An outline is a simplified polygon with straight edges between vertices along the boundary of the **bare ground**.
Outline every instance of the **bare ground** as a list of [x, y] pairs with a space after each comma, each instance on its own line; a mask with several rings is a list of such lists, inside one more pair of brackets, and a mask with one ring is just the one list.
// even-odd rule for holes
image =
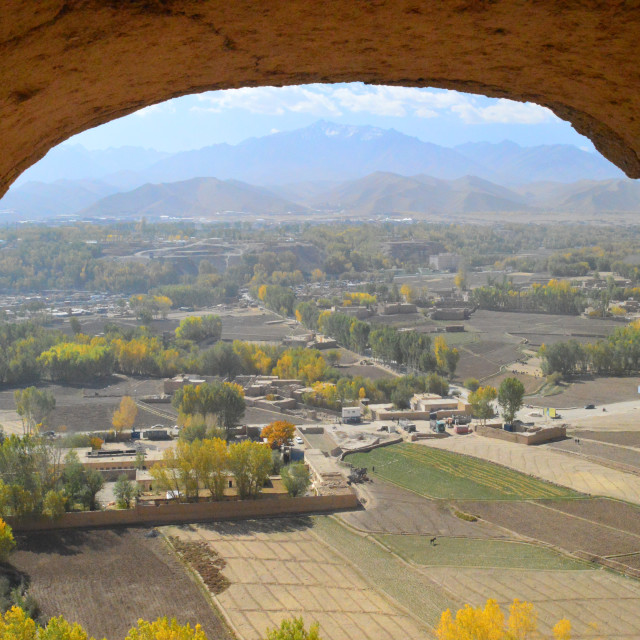
[[527, 398], [527, 403], [538, 406], [561, 408], [572, 407], [579, 407], [589, 404], [606, 404], [635, 400], [639, 398], [638, 392], [639, 378], [635, 377], [599, 377], [595, 378], [586, 378], [573, 381], [565, 387], [561, 393], [555, 395], [542, 397], [542, 396]]
[[161, 537], [147, 538], [144, 529], [124, 529], [53, 532], [20, 536], [18, 550], [11, 556], [12, 565], [31, 577], [31, 591], [39, 603], [44, 618], [62, 615], [70, 621], [78, 622], [94, 637], [121, 640], [139, 619], [154, 620], [160, 616], [176, 617], [181, 623], [200, 624], [210, 640], [226, 640], [232, 637], [216, 613], [210, 600]]

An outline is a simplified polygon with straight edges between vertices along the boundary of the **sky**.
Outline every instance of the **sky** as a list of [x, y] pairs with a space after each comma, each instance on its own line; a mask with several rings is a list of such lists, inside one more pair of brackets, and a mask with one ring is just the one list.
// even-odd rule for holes
[[283, 87], [244, 88], [209, 92], [174, 99], [141, 109], [135, 113], [74, 136], [67, 143], [80, 144], [90, 149], [103, 149], [131, 145], [171, 152], [200, 148], [217, 143], [236, 144], [245, 139], [305, 127], [321, 119], [348, 125], [370, 125], [388, 129], [392, 128], [425, 141], [451, 147], [467, 142], [511, 140], [523, 146], [543, 144], [571, 144], [589, 151], [594, 150], [591, 142], [573, 130], [570, 124], [556, 117], [550, 110], [532, 103], [522, 103], [447, 90], [351, 84], [318, 84]]

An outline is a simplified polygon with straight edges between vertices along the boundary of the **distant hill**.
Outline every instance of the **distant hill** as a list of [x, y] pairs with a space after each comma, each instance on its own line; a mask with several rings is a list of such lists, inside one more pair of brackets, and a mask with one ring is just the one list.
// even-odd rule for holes
[[91, 205], [102, 198], [118, 191], [117, 187], [95, 180], [59, 180], [53, 183], [37, 182], [29, 182], [20, 186], [14, 186], [0, 201], [0, 210], [6, 210], [0, 217], [21, 220], [42, 220], [59, 216], [71, 215], [78, 211]]
[[549, 145], [522, 147], [510, 141], [494, 144], [486, 142], [465, 144], [450, 148], [422, 141], [392, 129], [388, 130], [370, 126], [353, 126], [320, 121], [297, 130], [248, 139], [236, 145], [220, 144], [172, 154], [134, 147], [100, 150], [88, 150], [79, 145], [59, 145], [18, 179], [17, 185], [30, 181], [51, 182], [61, 179], [96, 179], [123, 188], [134, 188], [146, 183], [174, 182], [199, 177], [215, 177], [222, 180], [235, 179], [264, 186], [313, 181], [343, 181], [362, 177], [378, 171], [409, 175], [421, 173], [442, 179], [455, 179], [472, 174], [504, 186], [547, 180], [570, 182], [585, 179], [599, 180], [624, 177], [620, 170], [597, 153], [589, 153], [571, 145]]
[[124, 218], [146, 216], [154, 217], [165, 216], [180, 218], [214, 218], [217, 213], [228, 212], [235, 212], [260, 215], [267, 214], [280, 214], [292, 211], [299, 212], [306, 212], [306, 207], [288, 201], [264, 189], [233, 180], [223, 181], [213, 178], [197, 178], [189, 180], [165, 184], [147, 184], [128, 192], [114, 194], [104, 198], [79, 213], [84, 217], [109, 217]]
[[507, 189], [473, 176], [468, 176], [457, 180], [447, 181], [423, 175], [405, 177], [395, 174], [378, 172], [357, 180], [347, 182], [316, 197], [310, 203], [314, 208], [340, 210], [361, 214], [380, 214], [398, 212], [432, 214], [445, 214], [479, 212], [526, 211], [531, 208], [522, 196]]
[[16, 180], [15, 187], [22, 185], [28, 182], [54, 182], [60, 180], [99, 180], [110, 183], [106, 176], [119, 172], [139, 172], [151, 166], [169, 155], [152, 149], [128, 146], [103, 150], [89, 150], [80, 145], [62, 144], [49, 151], [44, 158], [28, 169]]
[[[174, 154], [133, 147], [95, 151], [76, 145], [62, 145], [50, 151], [45, 158], [28, 170], [0, 201], [0, 210], [5, 219], [42, 219], [98, 209], [123, 210], [117, 215], [137, 215], [140, 209], [166, 209], [165, 216], [200, 216], [210, 208], [259, 212], [284, 210], [295, 202], [305, 206], [372, 212], [386, 211], [447, 212], [528, 210], [569, 211], [637, 211], [636, 184], [623, 178], [621, 171], [597, 153], [590, 153], [569, 145], [547, 145], [522, 147], [513, 142], [464, 144], [448, 149], [395, 131], [368, 126], [350, 126], [321, 121], [305, 128], [248, 139], [236, 145], [221, 144]], [[185, 202], [182, 194], [162, 193], [150, 186], [175, 184], [199, 178], [211, 178], [207, 193]], [[243, 185], [243, 195], [231, 189], [234, 180]], [[103, 197], [127, 193], [125, 198], [102, 201]], [[144, 191], [129, 195], [144, 186]]]
[[308, 127], [290, 132], [282, 132], [259, 138], [252, 138], [234, 146], [222, 144], [176, 154], [157, 163], [144, 172], [146, 179], [154, 181], [176, 180], [201, 175], [240, 179], [254, 184], [275, 185], [297, 182], [325, 180], [333, 181], [358, 178], [376, 171], [387, 171], [406, 175], [421, 172], [447, 179], [481, 171], [482, 167], [452, 149], [424, 142], [396, 131], [367, 126], [347, 126], [321, 121]]
[[507, 186], [547, 180], [569, 183], [585, 179], [600, 180], [612, 178], [623, 178], [624, 174], [620, 170], [598, 153], [589, 153], [570, 145], [544, 145], [529, 147], [521, 147], [512, 141], [505, 141], [497, 144], [486, 143], [469, 143], [457, 146], [455, 150], [470, 160], [482, 165], [492, 181]]

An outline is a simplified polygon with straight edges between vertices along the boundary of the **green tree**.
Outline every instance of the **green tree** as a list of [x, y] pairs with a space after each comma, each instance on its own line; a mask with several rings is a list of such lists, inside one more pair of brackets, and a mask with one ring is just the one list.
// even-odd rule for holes
[[524, 386], [518, 378], [510, 377], [503, 380], [498, 389], [498, 403], [502, 410], [503, 417], [506, 423], [511, 424], [520, 408], [522, 407], [525, 390]]
[[118, 509], [130, 509], [133, 500], [139, 496], [140, 491], [136, 483], [129, 480], [126, 474], [122, 474], [118, 478], [114, 485], [113, 493], [116, 499], [116, 505]]
[[468, 378], [463, 381], [463, 386], [472, 392], [477, 390], [478, 389], [480, 385], [479, 381], [475, 378]]
[[301, 463], [293, 463], [282, 468], [281, 473], [282, 481], [290, 496], [295, 497], [305, 493], [311, 482], [309, 471], [306, 465]]
[[14, 398], [16, 406], [16, 411], [21, 418], [23, 423], [23, 429], [25, 433], [33, 433], [37, 426], [44, 423], [56, 405], [56, 400], [50, 390], [40, 390], [32, 386], [14, 392]]

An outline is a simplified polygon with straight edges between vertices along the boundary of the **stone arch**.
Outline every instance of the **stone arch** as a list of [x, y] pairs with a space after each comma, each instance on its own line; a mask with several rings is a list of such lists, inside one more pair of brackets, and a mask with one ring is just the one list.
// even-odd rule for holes
[[0, 196], [22, 171], [42, 157], [49, 149], [74, 134], [171, 97], [213, 89], [248, 86], [355, 81], [395, 85], [440, 87], [534, 102], [547, 106], [593, 141], [597, 148], [631, 177], [640, 177], [640, 69], [636, 35], [640, 32], [640, 2], [636, 0], [535, 0], [450, 0], [441, 3], [418, 0], [250, 0], [227, 2], [206, 0], [5, 0], [0, 8]]

